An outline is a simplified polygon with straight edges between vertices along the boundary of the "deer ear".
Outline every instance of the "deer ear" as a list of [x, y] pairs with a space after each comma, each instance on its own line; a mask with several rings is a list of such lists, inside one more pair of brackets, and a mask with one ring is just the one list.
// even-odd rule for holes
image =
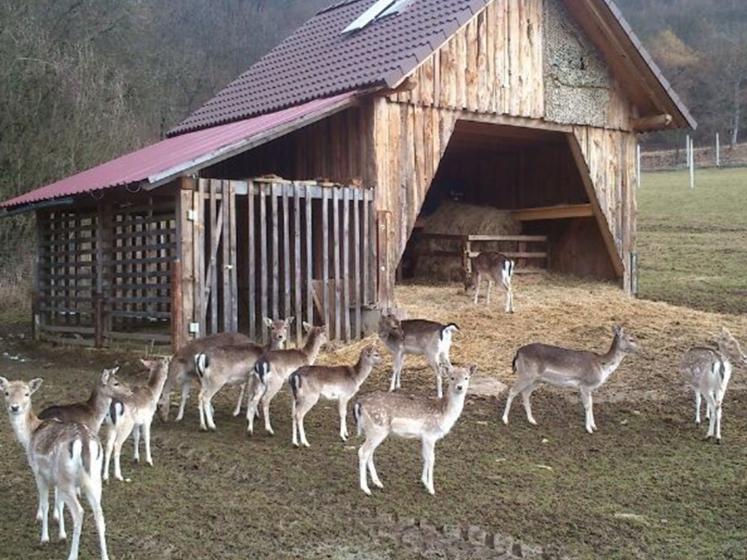
[[477, 371], [477, 365], [475, 364], [471, 364], [468, 368], [470, 377], [474, 375]]
[[294, 316], [289, 316], [291, 317], [287, 317], [285, 321], [287, 326], [289, 326], [294, 322], [295, 318]]
[[302, 324], [303, 327], [305, 331], [310, 331], [313, 327], [313, 325], [305, 321]]
[[268, 317], [264, 317], [263, 319], [264, 323], [267, 327], [272, 327], [273, 323], [273, 320]]
[[4, 377], [0, 377], [0, 389], [2, 389], [4, 391], [8, 389], [9, 385], [9, 381]]
[[623, 327], [619, 325], [614, 325], [612, 331], [614, 335], [621, 335], [623, 332]]
[[140, 359], [141, 364], [145, 367], [149, 369], [152, 367], [153, 363], [153, 361], [148, 359]]
[[38, 390], [41, 386], [43, 382], [43, 378], [33, 378], [29, 383], [30, 393], [32, 394]]

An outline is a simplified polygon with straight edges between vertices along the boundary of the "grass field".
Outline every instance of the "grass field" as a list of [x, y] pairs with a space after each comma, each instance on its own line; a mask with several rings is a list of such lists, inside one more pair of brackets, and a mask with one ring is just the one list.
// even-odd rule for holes
[[747, 167], [716, 170], [700, 170], [696, 172], [696, 189], [690, 190], [687, 172], [659, 172], [645, 174], [639, 194], [638, 248], [640, 257], [640, 297], [696, 308], [731, 313], [747, 313]]

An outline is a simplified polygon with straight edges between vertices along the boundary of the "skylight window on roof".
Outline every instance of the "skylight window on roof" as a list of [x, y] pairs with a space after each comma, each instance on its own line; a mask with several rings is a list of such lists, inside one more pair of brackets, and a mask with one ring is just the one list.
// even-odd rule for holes
[[399, 13], [403, 7], [412, 0], [378, 0], [366, 10], [347, 27], [342, 31], [345, 33], [356, 31], [364, 28], [374, 21], [384, 17]]

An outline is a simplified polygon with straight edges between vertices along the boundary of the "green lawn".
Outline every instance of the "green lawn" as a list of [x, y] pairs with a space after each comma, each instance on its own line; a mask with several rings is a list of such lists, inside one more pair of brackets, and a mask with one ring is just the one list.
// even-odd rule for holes
[[690, 190], [687, 172], [658, 172], [644, 174], [639, 196], [638, 247], [640, 258], [640, 297], [702, 309], [730, 313], [743, 313], [747, 311], [747, 168], [696, 171], [696, 189]]

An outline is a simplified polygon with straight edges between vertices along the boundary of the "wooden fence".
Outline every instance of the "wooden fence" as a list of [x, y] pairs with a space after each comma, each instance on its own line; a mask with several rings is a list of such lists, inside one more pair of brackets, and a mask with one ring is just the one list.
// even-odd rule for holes
[[34, 325], [36, 337], [47, 341], [104, 347], [114, 341], [133, 341], [157, 343], [170, 343], [169, 327], [171, 316], [171, 265], [176, 252], [174, 202], [171, 198], [155, 199], [142, 197], [135, 203], [117, 205], [104, 203], [86, 209], [41, 211], [37, 213], [37, 240], [38, 246], [34, 296]]
[[187, 300], [193, 300], [189, 329], [192, 336], [203, 336], [226, 330], [240, 330], [256, 340], [266, 340], [267, 333], [262, 318], [295, 317], [295, 337], [299, 343], [303, 339], [302, 322], [327, 325], [332, 339], [350, 340], [361, 336], [361, 307], [375, 301], [377, 281], [376, 225], [372, 190], [357, 187], [321, 184], [317, 182], [262, 179], [239, 181], [201, 179], [182, 210], [186, 229], [182, 238], [182, 264], [185, 278], [193, 277], [193, 282], [187, 285]]

